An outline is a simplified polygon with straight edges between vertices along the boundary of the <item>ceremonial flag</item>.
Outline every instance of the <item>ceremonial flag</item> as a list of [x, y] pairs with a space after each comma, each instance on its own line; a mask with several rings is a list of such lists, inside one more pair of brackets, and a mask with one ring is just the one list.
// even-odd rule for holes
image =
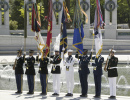
[[79, 0], [76, 0], [75, 10], [73, 23], [74, 29], [73, 43], [73, 47], [76, 48], [76, 49], [81, 56], [83, 53], [83, 41], [84, 35], [83, 26], [83, 22], [82, 18], [83, 20], [82, 16], [83, 18], [82, 13], [84, 14], [82, 8], [81, 8]]
[[41, 23], [40, 17], [38, 11], [38, 9], [36, 4], [37, 3], [33, 4], [32, 11], [32, 31], [35, 32], [35, 31], [38, 32], [40, 31]]
[[84, 33], [83, 28], [83, 24], [81, 24], [81, 28], [75, 28], [74, 30], [73, 43], [73, 47], [77, 49], [75, 50], [78, 50], [78, 52], [81, 56], [83, 53], [83, 43]]
[[100, 54], [102, 50], [103, 45], [102, 38], [101, 28], [102, 28], [104, 23], [103, 20], [100, 6], [100, 1], [98, 0], [96, 0], [97, 6], [95, 10], [95, 14], [94, 23], [94, 30], [95, 44], [96, 56], [97, 58]]
[[45, 48], [45, 44], [40, 32], [41, 23], [40, 16], [39, 17], [38, 9], [36, 4], [37, 3], [33, 4], [32, 11], [32, 31], [35, 32], [35, 36], [34, 39], [36, 40], [38, 48], [38, 51], [39, 49], [42, 55], [41, 59], [42, 57], [43, 59], [43, 49]]
[[48, 20], [48, 29], [47, 34], [46, 47], [46, 57], [49, 53], [50, 49], [50, 44], [52, 41], [52, 0], [49, 0], [49, 5], [48, 18], [47, 16]]
[[67, 17], [64, 15], [67, 15], [66, 11], [67, 7], [65, 10], [65, 2], [63, 2], [63, 7], [62, 16], [61, 23], [62, 21], [61, 25], [61, 29], [60, 42], [60, 54], [61, 54], [63, 47], [64, 49], [64, 53], [63, 53], [64, 55], [67, 51], [68, 44], [67, 43], [67, 36], [66, 25]]

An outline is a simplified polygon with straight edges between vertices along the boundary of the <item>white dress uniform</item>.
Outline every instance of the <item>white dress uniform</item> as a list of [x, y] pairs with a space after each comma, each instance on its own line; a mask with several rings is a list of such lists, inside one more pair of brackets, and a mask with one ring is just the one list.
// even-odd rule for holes
[[[65, 71], [66, 77], [66, 81], [67, 85], [68, 93], [73, 94], [74, 84], [74, 70], [73, 66], [75, 61], [73, 57], [72, 56], [73, 55], [68, 56], [64, 61]], [[68, 52], [73, 52], [73, 50], [68, 50]]]

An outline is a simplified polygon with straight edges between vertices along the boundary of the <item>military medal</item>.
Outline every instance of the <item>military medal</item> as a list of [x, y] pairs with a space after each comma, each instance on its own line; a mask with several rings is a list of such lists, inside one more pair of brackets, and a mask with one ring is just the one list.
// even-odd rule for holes
[[28, 70], [28, 67], [27, 68]]
[[78, 69], [81, 70], [81, 67]]
[[53, 67], [53, 71], [55, 71], [55, 64]]
[[41, 68], [38, 69], [41, 70]]
[[69, 66], [66, 66], [66, 71], [69, 71]]
[[95, 70], [96, 70], [96, 67], [92, 68]]
[[53, 68], [53, 71], [55, 71], [55, 68]]

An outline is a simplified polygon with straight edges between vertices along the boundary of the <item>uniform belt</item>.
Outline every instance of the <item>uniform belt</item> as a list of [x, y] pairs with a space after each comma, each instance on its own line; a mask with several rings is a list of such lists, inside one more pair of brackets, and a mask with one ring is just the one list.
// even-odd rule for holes
[[113, 69], [118, 67], [110, 67], [107, 69]]
[[60, 64], [53, 64], [53, 66], [60, 66]]

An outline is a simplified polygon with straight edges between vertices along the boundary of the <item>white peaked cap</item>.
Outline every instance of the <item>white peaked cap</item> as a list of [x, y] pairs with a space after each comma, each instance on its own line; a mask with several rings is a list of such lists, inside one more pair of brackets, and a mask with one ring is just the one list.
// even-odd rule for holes
[[55, 46], [54, 51], [59, 51], [59, 46]]
[[[116, 53], [115, 52], [117, 51], [113, 49], [112, 52]], [[108, 50], [111, 51], [111, 49]]]
[[70, 49], [66, 52], [72, 52], [74, 51]]

